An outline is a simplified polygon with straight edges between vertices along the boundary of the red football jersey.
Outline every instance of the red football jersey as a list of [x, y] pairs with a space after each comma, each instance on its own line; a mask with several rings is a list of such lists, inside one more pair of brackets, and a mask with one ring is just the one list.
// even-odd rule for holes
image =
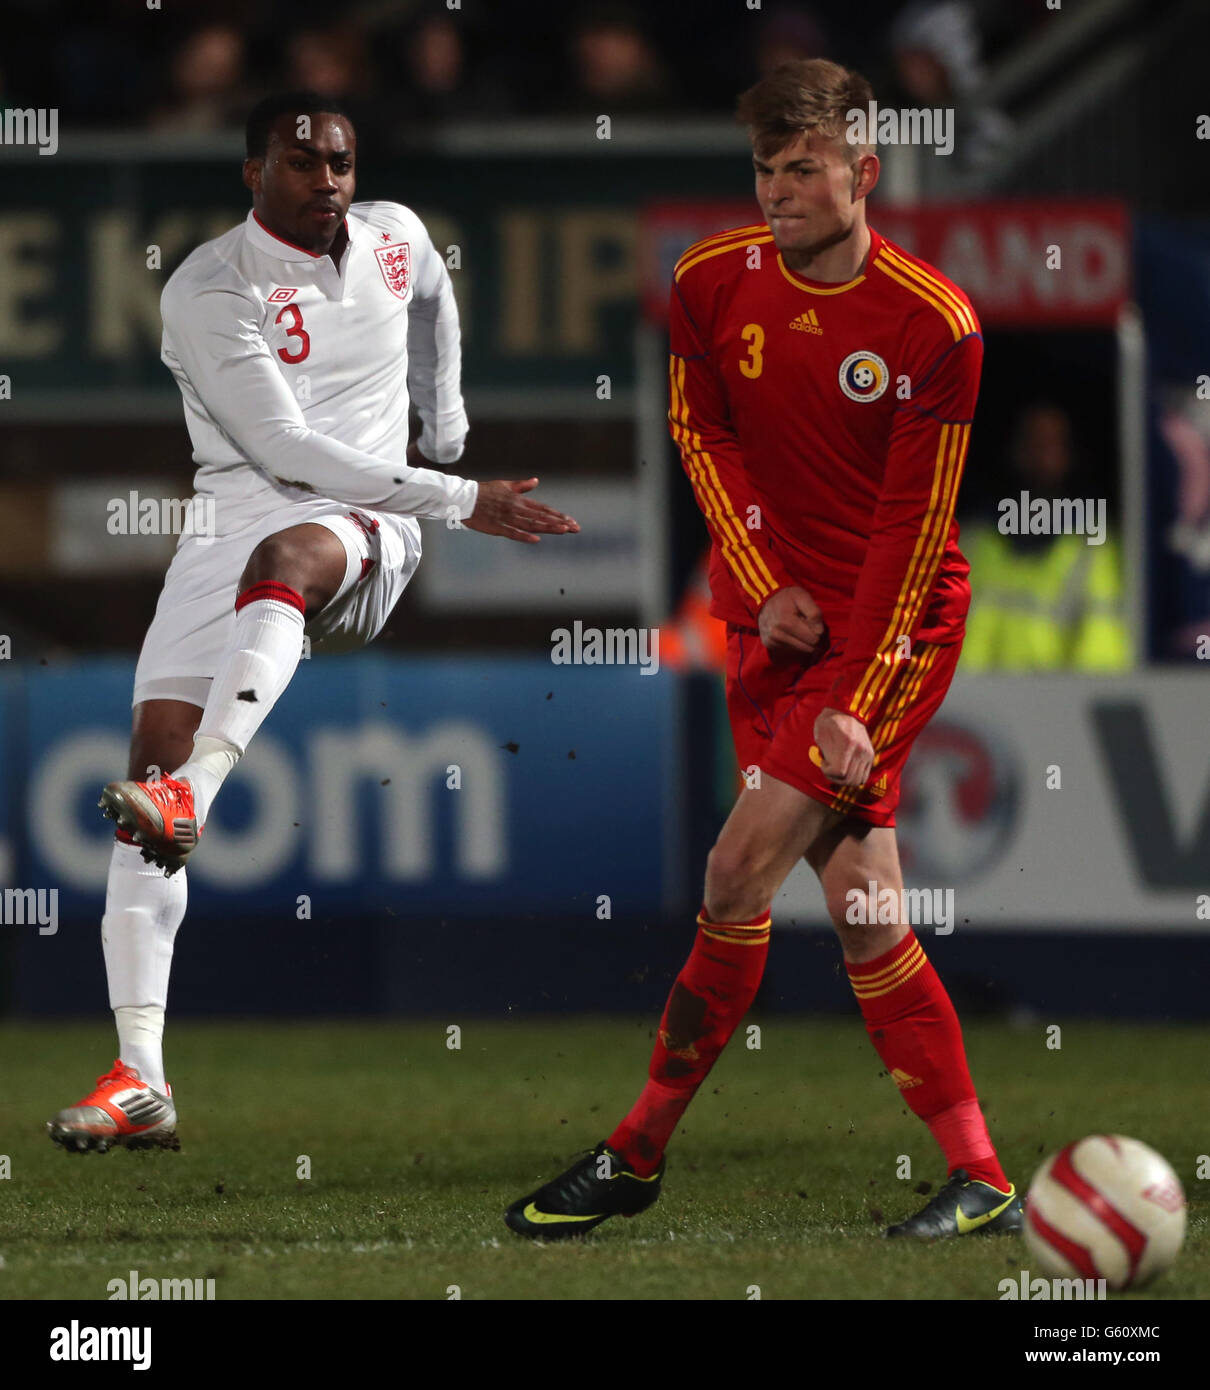
[[979, 323], [966, 295], [944, 276], [873, 231], [865, 272], [846, 284], [826, 284], [806, 279], [786, 267], [764, 223], [721, 232], [692, 246], [677, 263], [671, 297], [670, 428], [712, 536], [711, 583], [714, 616], [753, 627], [762, 604], [783, 586], [802, 586], [814, 597], [826, 619], [835, 678], [828, 704], [871, 724], [913, 671], [911, 641], [960, 642], [969, 605], [968, 565], [958, 546], [954, 513], [978, 392], [983, 346]]

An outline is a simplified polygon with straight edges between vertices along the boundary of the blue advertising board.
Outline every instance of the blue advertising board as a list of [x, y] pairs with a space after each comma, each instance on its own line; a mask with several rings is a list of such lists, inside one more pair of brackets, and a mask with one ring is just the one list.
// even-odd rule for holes
[[[190, 918], [249, 912], [290, 919], [333, 906], [408, 914], [606, 919], [613, 914], [659, 911], [678, 890], [676, 679], [666, 672], [643, 676], [636, 667], [571, 667], [530, 659], [421, 659], [361, 654], [306, 661], [218, 797], [189, 871]], [[125, 775], [132, 669], [128, 661], [92, 661], [12, 673], [0, 693], [7, 736], [0, 755], [9, 811], [8, 876], [13, 885], [55, 888], [64, 914], [101, 911], [112, 833], [95, 804], [103, 782]]]

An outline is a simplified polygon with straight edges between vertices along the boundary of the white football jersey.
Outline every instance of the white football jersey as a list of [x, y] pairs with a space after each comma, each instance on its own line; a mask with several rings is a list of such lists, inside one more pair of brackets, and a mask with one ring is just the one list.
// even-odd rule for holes
[[198, 494], [214, 497], [219, 533], [287, 500], [313, 496], [409, 516], [464, 519], [474, 510], [478, 484], [431, 469], [413, 469], [406, 465], [409, 399], [414, 399], [423, 425], [418, 447], [426, 457], [444, 465], [461, 457], [467, 426], [460, 385], [461, 361], [458, 315], [449, 276], [421, 221], [411, 210], [389, 201], [352, 204], [347, 215], [348, 242], [338, 271], [329, 254], [317, 255], [275, 236], [250, 212], [244, 223], [197, 248], [170, 277], [160, 298], [164, 330], [161, 356], [179, 384], [198, 470], [193, 483]]

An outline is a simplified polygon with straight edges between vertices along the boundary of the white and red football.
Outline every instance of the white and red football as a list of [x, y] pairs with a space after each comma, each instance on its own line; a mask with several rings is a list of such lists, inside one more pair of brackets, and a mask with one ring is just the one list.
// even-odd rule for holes
[[1035, 1174], [1026, 1198], [1026, 1240], [1036, 1262], [1052, 1277], [1104, 1279], [1108, 1288], [1119, 1290], [1143, 1285], [1170, 1267], [1181, 1249], [1186, 1225], [1186, 1197], [1175, 1171], [1159, 1153], [1135, 1139], [1117, 1135], [1094, 1135], [1075, 1142], [1048, 1159]]

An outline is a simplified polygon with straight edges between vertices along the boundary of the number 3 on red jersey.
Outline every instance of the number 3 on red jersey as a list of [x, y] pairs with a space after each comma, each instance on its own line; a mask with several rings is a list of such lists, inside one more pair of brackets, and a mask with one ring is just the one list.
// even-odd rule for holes
[[748, 346], [748, 357], [740, 361], [739, 368], [743, 375], [751, 379], [759, 378], [763, 370], [763, 349], [766, 336], [761, 325], [754, 323], [749, 323], [742, 329], [741, 336]]
[[302, 313], [296, 305], [290, 304], [281, 308], [274, 322], [280, 325], [288, 314], [292, 320], [286, 331], [287, 338], [296, 338], [300, 342], [297, 351], [290, 352], [283, 348], [278, 349], [278, 356], [285, 362], [292, 365], [300, 363], [308, 357], [310, 350], [310, 337], [303, 327]]

